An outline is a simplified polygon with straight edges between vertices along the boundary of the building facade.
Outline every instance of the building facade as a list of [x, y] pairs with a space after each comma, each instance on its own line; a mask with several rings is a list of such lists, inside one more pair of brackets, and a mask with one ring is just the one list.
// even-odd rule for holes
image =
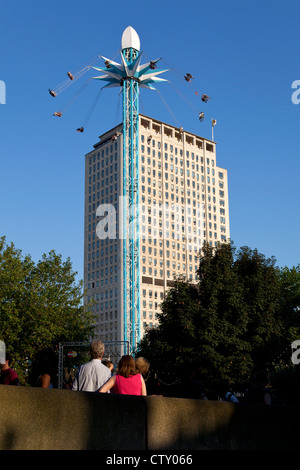
[[[216, 166], [216, 143], [212, 141], [146, 116], [139, 115], [139, 197], [140, 255], [140, 315], [141, 335], [147, 326], [155, 326], [157, 322], [156, 315], [159, 311], [166, 290], [172, 286], [177, 277], [197, 282], [196, 270], [199, 264], [199, 253], [204, 241], [214, 246], [219, 242], [228, 242], [230, 237], [227, 170]], [[84, 272], [85, 303], [93, 302], [92, 310], [96, 316], [96, 334], [104, 341], [123, 341], [122, 272], [123, 264], [122, 208], [123, 182], [123, 153], [122, 124], [101, 135], [99, 141], [85, 157], [85, 205]]]

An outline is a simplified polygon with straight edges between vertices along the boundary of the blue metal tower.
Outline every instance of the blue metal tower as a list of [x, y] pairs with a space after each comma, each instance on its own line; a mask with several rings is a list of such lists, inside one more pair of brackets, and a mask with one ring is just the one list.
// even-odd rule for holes
[[122, 48], [121, 53], [122, 64], [117, 63], [104, 57], [105, 67], [100, 68], [94, 67], [105, 74], [93, 79], [109, 82], [102, 88], [115, 87], [121, 87], [123, 102], [123, 225], [123, 307], [124, 311], [123, 334], [123, 341], [129, 341], [131, 352], [136, 347], [141, 337], [140, 292], [140, 239], [139, 216], [140, 199], [139, 190], [139, 87], [154, 89], [153, 84], [165, 80], [155, 76], [166, 71], [156, 69], [156, 64], [159, 59], [140, 65], [142, 54], [140, 50], [140, 40], [135, 30], [129, 26], [123, 32], [121, 44]]

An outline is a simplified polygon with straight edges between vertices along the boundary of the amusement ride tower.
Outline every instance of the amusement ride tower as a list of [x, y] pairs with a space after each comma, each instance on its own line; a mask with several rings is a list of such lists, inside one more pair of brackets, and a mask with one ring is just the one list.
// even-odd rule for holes
[[121, 44], [121, 64], [117, 63], [102, 56], [105, 62], [105, 67], [92, 67], [105, 74], [98, 77], [92, 77], [95, 79], [108, 82], [103, 88], [114, 87], [121, 87], [123, 107], [123, 168], [122, 229], [123, 247], [123, 307], [124, 311], [123, 340], [129, 342], [131, 352], [136, 346], [141, 337], [140, 294], [140, 244], [139, 211], [140, 198], [139, 189], [139, 88], [149, 88], [155, 90], [153, 84], [165, 80], [156, 76], [168, 70], [156, 70], [156, 64], [159, 59], [141, 65], [140, 40], [135, 30], [130, 26], [123, 32]]

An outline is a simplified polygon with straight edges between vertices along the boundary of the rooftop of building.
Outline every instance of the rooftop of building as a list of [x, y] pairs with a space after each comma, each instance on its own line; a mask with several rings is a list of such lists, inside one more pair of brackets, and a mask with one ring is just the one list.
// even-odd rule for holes
[[[98, 142], [92, 146], [95, 149], [112, 140], [112, 138], [122, 132], [123, 123], [120, 123], [104, 133], [99, 136], [99, 142]], [[162, 126], [179, 132], [181, 129], [176, 126], [172, 125], [159, 120], [140, 113], [140, 120], [142, 121], [143, 119], [156, 124], [161, 127]], [[208, 142], [216, 145], [216, 142], [212, 140], [198, 135], [189, 131], [182, 129], [182, 132], [187, 136], [193, 137], [199, 140]], [[88, 155], [94, 150], [93, 150], [85, 155]]]

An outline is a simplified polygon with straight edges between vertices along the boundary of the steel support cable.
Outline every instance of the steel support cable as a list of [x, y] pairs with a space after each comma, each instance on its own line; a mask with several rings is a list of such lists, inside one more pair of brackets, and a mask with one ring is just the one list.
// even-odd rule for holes
[[142, 110], [142, 114], [146, 114], [145, 109], [145, 107], [141, 96], [141, 94], [139, 99], [140, 101], [140, 109]]
[[180, 125], [176, 117], [167, 103], [158, 89], [156, 90], [159, 96], [163, 103], [166, 107], [168, 111], [174, 120], [177, 124], [177, 127], [180, 127]]
[[[177, 94], [183, 99], [184, 99], [189, 106], [196, 111], [197, 115], [199, 115], [199, 108], [195, 105], [189, 100], [187, 98], [175, 85], [173, 82], [169, 81], [169, 82]], [[181, 81], [185, 80], [184, 78], [184, 74], [179, 72], [169, 63], [166, 60], [162, 59], [162, 61], [166, 66], [170, 68], [170, 72], [171, 70]], [[156, 90], [158, 93], [161, 99], [168, 110], [173, 119], [177, 122], [178, 127], [180, 127], [178, 121], [171, 110], [169, 106], [158, 90]], [[197, 90], [194, 94], [198, 94]], [[191, 84], [189, 81], [189, 86], [191, 86]]]
[[90, 79], [88, 79], [81, 87], [76, 94], [65, 106], [62, 110], [62, 113], [64, 113], [74, 102], [84, 90], [90, 82]]
[[73, 83], [78, 79], [82, 77], [91, 67], [93, 63], [94, 63], [101, 58], [99, 55], [98, 56], [94, 58], [88, 63], [79, 69], [78, 71], [73, 74], [74, 79], [72, 80], [69, 78], [64, 81], [55, 87], [53, 91], [55, 91], [56, 95], [60, 93], [66, 89]]
[[101, 87], [97, 94], [88, 113], [86, 117], [84, 122], [83, 127], [87, 127], [86, 126], [90, 119], [94, 111], [99, 99], [102, 92], [102, 88]]
[[195, 109], [197, 113], [199, 112], [197, 107], [187, 99], [183, 93], [179, 91], [175, 85], [170, 81], [171, 82], [169, 82], [174, 89], [177, 94], [183, 98], [186, 102], [188, 104], [194, 109]]
[[[177, 87], [171, 81], [169, 82], [177, 94], [182, 97], [191, 108], [196, 111], [196, 112], [199, 117], [199, 108], [198, 108], [189, 100], [186, 97], [181, 91], [179, 91]], [[203, 117], [202, 120], [203, 120], [206, 113], [203, 113]], [[209, 119], [212, 119], [212, 117], [209, 113]]]
[[121, 102], [122, 88], [119, 94], [118, 92], [118, 97], [116, 109], [115, 122], [117, 124], [119, 120], [120, 108]]
[[[186, 81], [184, 77], [185, 75], [185, 73], [181, 71], [177, 71], [172, 65], [167, 62], [168, 61], [163, 60], [163, 61], [170, 69], [180, 80], [181, 81]], [[192, 82], [187, 82], [189, 86], [193, 89], [193, 92], [197, 95], [202, 95], [206, 94], [205, 92], [200, 90], [196, 90], [192, 85]]]
[[76, 74], [74, 74], [74, 79], [72, 80], [69, 79], [62, 83], [59, 87], [54, 89], [54, 91], [56, 94], [57, 95], [61, 93], [71, 86], [73, 84], [87, 72], [90, 68], [90, 66], [87, 66]]

